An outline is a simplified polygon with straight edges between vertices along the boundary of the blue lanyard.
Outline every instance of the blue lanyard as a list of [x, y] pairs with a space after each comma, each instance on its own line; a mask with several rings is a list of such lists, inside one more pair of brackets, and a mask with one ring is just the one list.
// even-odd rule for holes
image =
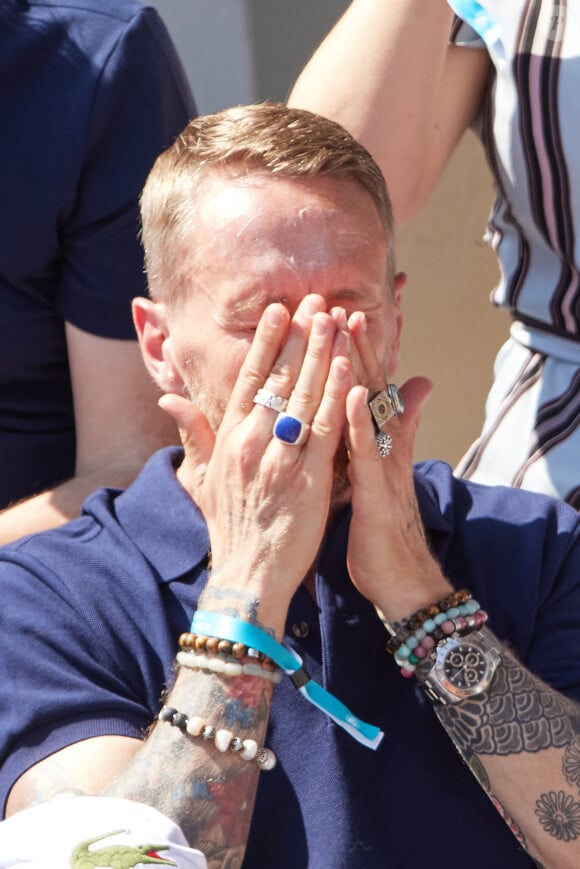
[[293, 651], [280, 644], [272, 637], [256, 626], [226, 615], [196, 611], [190, 628], [193, 633], [217, 637], [233, 642], [238, 642], [265, 654], [290, 676], [295, 686], [306, 699], [327, 715], [356, 740], [367, 747], [376, 750], [385, 734], [377, 727], [361, 721], [339, 700], [312, 679], [303, 666], [301, 658]]

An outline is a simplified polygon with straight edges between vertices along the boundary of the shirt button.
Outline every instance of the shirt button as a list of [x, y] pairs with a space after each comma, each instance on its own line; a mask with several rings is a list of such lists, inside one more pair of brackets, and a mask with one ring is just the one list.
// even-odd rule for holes
[[303, 639], [309, 636], [309, 627], [307, 623], [303, 621], [292, 624], [291, 630], [294, 636], [298, 639]]

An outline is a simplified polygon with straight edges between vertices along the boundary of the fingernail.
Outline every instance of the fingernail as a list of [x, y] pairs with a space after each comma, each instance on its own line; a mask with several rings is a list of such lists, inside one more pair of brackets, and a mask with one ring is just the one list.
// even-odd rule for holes
[[318, 296], [313, 294], [308, 294], [310, 295], [305, 296], [301, 304], [303, 312], [308, 316], [314, 316], [314, 314], [320, 311], [320, 300]]
[[357, 311], [352, 314], [349, 320], [351, 327], [357, 325], [363, 332], [367, 332], [368, 325], [366, 316], [363, 312]]
[[268, 324], [274, 327], [278, 327], [282, 323], [283, 313], [282, 308], [278, 305], [269, 306], [266, 312], [266, 317]]
[[345, 330], [348, 329], [346, 312], [344, 308], [335, 307], [332, 312], [336, 312], [335, 320], [339, 329]]
[[327, 325], [328, 321], [325, 315], [321, 316], [318, 316], [318, 311], [314, 316], [312, 321], [312, 325], [311, 332], [313, 335], [320, 336], [325, 334], [327, 330]]

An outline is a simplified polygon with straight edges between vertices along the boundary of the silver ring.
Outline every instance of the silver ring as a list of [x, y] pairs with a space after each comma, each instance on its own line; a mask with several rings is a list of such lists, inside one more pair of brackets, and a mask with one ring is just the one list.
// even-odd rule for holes
[[289, 445], [298, 446], [306, 442], [309, 436], [310, 426], [297, 418], [283, 412], [278, 415], [273, 427], [273, 436], [282, 442]]
[[378, 453], [381, 458], [385, 458], [389, 456], [392, 450], [393, 443], [390, 435], [380, 430], [375, 436], [375, 440], [377, 444]]
[[394, 416], [404, 413], [404, 404], [402, 396], [398, 387], [394, 384], [388, 384], [386, 389], [374, 394], [374, 396], [369, 400], [368, 404], [376, 431], [381, 431], [384, 424]]
[[288, 399], [269, 391], [264, 388], [261, 388], [257, 390], [252, 402], [275, 411], [278, 413], [285, 411], [288, 404]]

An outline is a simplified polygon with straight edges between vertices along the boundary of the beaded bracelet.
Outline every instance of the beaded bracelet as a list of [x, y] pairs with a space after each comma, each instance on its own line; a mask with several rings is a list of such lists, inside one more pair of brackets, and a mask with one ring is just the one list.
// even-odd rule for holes
[[237, 643], [216, 637], [209, 637], [188, 632], [180, 634], [179, 641], [179, 647], [185, 650], [193, 650], [223, 657], [232, 657], [238, 659], [249, 657], [256, 658], [265, 669], [275, 670], [276, 666], [270, 658], [261, 652], [242, 643]]
[[463, 636], [478, 630], [486, 623], [488, 617], [485, 611], [478, 609], [467, 616], [462, 615], [451, 617], [450, 613], [454, 614], [454, 610], [439, 614], [433, 619], [429, 620], [403, 643], [399, 647], [394, 653], [394, 659], [401, 668], [401, 674], [406, 677], [412, 677], [420, 660], [429, 656], [434, 656], [437, 645], [453, 636]]
[[387, 646], [387, 650], [392, 653], [410, 636], [423, 626], [429, 619], [433, 619], [441, 613], [466, 605], [472, 598], [471, 593], [466, 589], [462, 589], [451, 592], [441, 600], [418, 610], [401, 622], [393, 623], [382, 621], [390, 636]]
[[224, 729], [217, 729], [199, 716], [188, 716], [172, 707], [164, 705], [158, 715], [158, 720], [166, 722], [176, 727], [183, 733], [193, 737], [199, 737], [208, 742], [213, 740], [215, 747], [222, 753], [229, 751], [239, 755], [241, 759], [254, 762], [261, 770], [268, 771], [276, 766], [277, 760], [273, 751], [265, 747], [259, 747], [255, 741], [250, 739], [242, 739], [233, 735], [231, 731]]
[[282, 673], [280, 669], [268, 670], [261, 664], [251, 662], [243, 662], [232, 656], [224, 657], [211, 657], [191, 651], [180, 650], [176, 656], [176, 660], [179, 665], [192, 669], [205, 670], [229, 677], [234, 677], [244, 675], [258, 677], [278, 685], [282, 679]]

